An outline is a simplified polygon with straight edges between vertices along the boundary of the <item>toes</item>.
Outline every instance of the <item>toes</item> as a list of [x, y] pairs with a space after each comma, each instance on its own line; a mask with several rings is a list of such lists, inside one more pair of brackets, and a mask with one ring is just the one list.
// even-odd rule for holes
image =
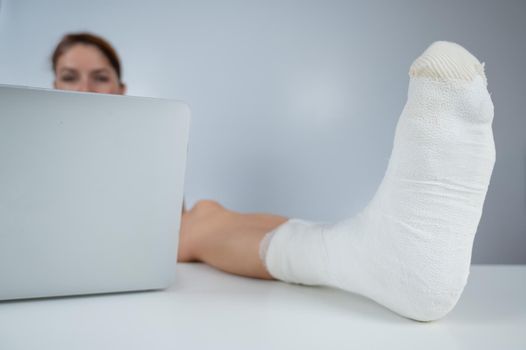
[[429, 46], [420, 57], [415, 60], [410, 69], [409, 73], [411, 77], [426, 77], [438, 80], [445, 80], [454, 79], [459, 80], [472, 81], [475, 77], [479, 76], [486, 80], [484, 71], [484, 67], [475, 56], [461, 46], [455, 43], [443, 41], [438, 41]]

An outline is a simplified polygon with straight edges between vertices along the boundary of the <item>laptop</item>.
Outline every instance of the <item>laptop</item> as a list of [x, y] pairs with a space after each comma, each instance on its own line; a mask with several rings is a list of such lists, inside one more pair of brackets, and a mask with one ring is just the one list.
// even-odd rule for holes
[[175, 275], [190, 117], [187, 104], [172, 100], [73, 92], [0, 85], [0, 300], [161, 289], [171, 286]]

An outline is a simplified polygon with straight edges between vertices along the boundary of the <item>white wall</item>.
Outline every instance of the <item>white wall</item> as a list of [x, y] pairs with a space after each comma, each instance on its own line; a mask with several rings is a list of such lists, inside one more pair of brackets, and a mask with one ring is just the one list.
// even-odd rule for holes
[[316, 220], [337, 220], [361, 209], [373, 194], [383, 175], [391, 148], [395, 124], [405, 101], [409, 64], [434, 40], [445, 39], [460, 42], [487, 64], [489, 86], [496, 108], [494, 127], [497, 149], [497, 162], [474, 249], [474, 262], [497, 263], [526, 263], [526, 148], [524, 107], [526, 74], [524, 68], [526, 60], [526, 5], [520, 1], [362, 1], [140, 1], [2, 0], [0, 15], [0, 83], [50, 87], [52, 82], [49, 57], [55, 44], [66, 31], [88, 30], [103, 35], [115, 45], [123, 58], [125, 80], [129, 87], [129, 94], [183, 99], [191, 105], [193, 114], [186, 192], [188, 205], [202, 198], [215, 198], [231, 208], [243, 211], [264, 211]]

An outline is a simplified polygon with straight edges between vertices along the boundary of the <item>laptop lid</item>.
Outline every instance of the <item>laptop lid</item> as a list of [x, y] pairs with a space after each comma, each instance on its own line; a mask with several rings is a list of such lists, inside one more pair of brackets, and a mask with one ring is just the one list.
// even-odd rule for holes
[[0, 300], [165, 288], [173, 282], [176, 264], [190, 115], [189, 107], [182, 102], [160, 99], [61, 91], [0, 85]]

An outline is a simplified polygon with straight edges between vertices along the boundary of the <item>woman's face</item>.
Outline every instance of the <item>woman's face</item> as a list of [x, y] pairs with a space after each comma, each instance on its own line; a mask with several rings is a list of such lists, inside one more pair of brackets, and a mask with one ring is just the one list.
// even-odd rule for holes
[[57, 89], [112, 94], [124, 94], [126, 89], [125, 85], [120, 82], [116, 72], [105, 55], [95, 46], [87, 44], [75, 44], [59, 57], [56, 64], [54, 87]]

